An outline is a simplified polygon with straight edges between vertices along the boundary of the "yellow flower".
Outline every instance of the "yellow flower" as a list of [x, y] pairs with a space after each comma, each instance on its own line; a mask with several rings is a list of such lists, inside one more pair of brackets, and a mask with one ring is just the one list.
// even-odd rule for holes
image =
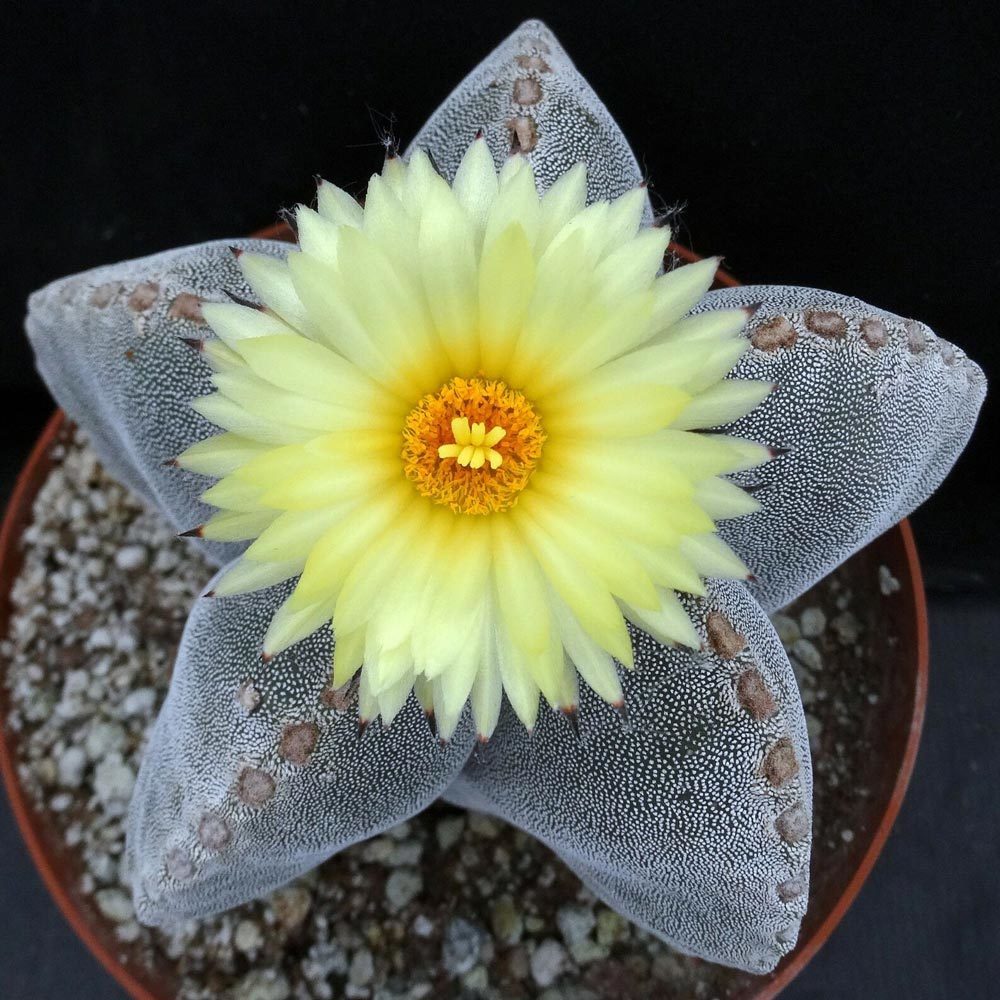
[[486, 739], [496, 726], [503, 692], [526, 727], [533, 726], [541, 693], [552, 707], [574, 710], [579, 676], [612, 705], [623, 697], [614, 660], [633, 666], [626, 619], [665, 643], [699, 644], [675, 591], [703, 593], [703, 577], [746, 577], [747, 569], [715, 533], [715, 520], [755, 511], [756, 503], [722, 476], [767, 460], [766, 448], [737, 438], [690, 431], [728, 422], [753, 408], [771, 388], [761, 383], [724, 379], [746, 347], [741, 309], [687, 316], [711, 283], [717, 262], [713, 259], [658, 275], [670, 234], [665, 228], [640, 227], [645, 190], [585, 207], [586, 169], [574, 166], [539, 199], [531, 166], [512, 156], [498, 175], [484, 141], [472, 143], [451, 186], [437, 174], [425, 154], [390, 160], [369, 182], [364, 209], [342, 189], [322, 182], [316, 211], [298, 208], [299, 248], [286, 261], [243, 253], [239, 262], [264, 307], [206, 303], [203, 314], [218, 337], [204, 344], [217, 391], [193, 405], [226, 432], [196, 444], [179, 458], [181, 466], [220, 478], [203, 498], [221, 510], [201, 528], [206, 539], [254, 541], [215, 590], [219, 598], [300, 577], [264, 636], [264, 656], [275, 654], [330, 622], [336, 637], [332, 683], [343, 686], [360, 669], [360, 715], [390, 723], [412, 689], [449, 738], [469, 697], [479, 735]]

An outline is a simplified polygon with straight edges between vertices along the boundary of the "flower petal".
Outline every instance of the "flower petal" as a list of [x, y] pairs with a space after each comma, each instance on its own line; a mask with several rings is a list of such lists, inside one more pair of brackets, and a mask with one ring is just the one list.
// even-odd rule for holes
[[[198, 500], [209, 481], [199, 474], [165, 464], [215, 431], [208, 419], [190, 406], [192, 399], [211, 391], [211, 371], [204, 356], [184, 341], [213, 336], [201, 313], [202, 300], [226, 301], [225, 291], [245, 298], [253, 294], [230, 247], [262, 256], [258, 260], [285, 258], [288, 244], [253, 239], [211, 242], [99, 268], [56, 281], [31, 295], [26, 325], [40, 372], [61, 407], [86, 431], [108, 471], [148, 501], [161, 509], [177, 529], [188, 529], [207, 520], [212, 510]], [[219, 564], [230, 559], [244, 546], [216, 541], [196, 541]], [[270, 333], [279, 333], [284, 325], [277, 319], [265, 324]]]
[[720, 533], [758, 579], [751, 589], [767, 610], [784, 605], [923, 502], [942, 481], [970, 437], [987, 385], [980, 367], [924, 325], [872, 307], [855, 298], [806, 288], [745, 286], [709, 293], [698, 311], [721, 310], [761, 303], [747, 329], [751, 347], [734, 369], [734, 376], [776, 384], [776, 391], [750, 413], [726, 428], [728, 432], [789, 451], [766, 465], [734, 477], [735, 482], [752, 487], [761, 510], [720, 525]]
[[[526, 154], [533, 168], [540, 193], [548, 189], [562, 175], [581, 160], [587, 167], [587, 200], [614, 199], [641, 183], [643, 175], [628, 142], [602, 102], [575, 67], [551, 31], [538, 20], [527, 21], [487, 56], [454, 90], [415, 137], [408, 150], [426, 149], [445, 178], [453, 178], [473, 137], [481, 128], [498, 170], [512, 152]], [[643, 199], [643, 213], [647, 222], [652, 216], [647, 197]]]
[[[741, 583], [713, 584], [708, 602], [687, 601], [707, 646], [705, 653], [671, 649], [634, 632], [636, 671], [621, 677], [628, 722], [586, 689], [581, 689], [578, 735], [560, 714], [543, 710], [530, 736], [506, 705], [492, 739], [480, 749], [445, 796], [453, 802], [499, 815], [549, 844], [595, 893], [620, 912], [684, 952], [758, 973], [769, 971], [793, 945], [807, 898], [812, 780], [805, 720], [790, 664], [769, 621]], [[802, 894], [787, 902], [778, 896], [777, 885], [801, 878]], [[782, 768], [762, 768], [766, 756], [780, 744]]]
[[263, 664], [260, 648], [273, 613], [292, 588], [290, 582], [266, 591], [225, 599], [202, 599], [196, 604], [184, 634], [169, 693], [143, 760], [128, 821], [126, 856], [140, 921], [153, 924], [221, 911], [275, 889], [346, 846], [376, 834], [418, 812], [439, 795], [468, 758], [475, 735], [466, 712], [450, 742], [442, 746], [428, 726], [416, 697], [406, 701], [389, 727], [373, 726], [359, 733], [357, 706], [345, 707], [329, 688], [334, 647], [327, 627]]

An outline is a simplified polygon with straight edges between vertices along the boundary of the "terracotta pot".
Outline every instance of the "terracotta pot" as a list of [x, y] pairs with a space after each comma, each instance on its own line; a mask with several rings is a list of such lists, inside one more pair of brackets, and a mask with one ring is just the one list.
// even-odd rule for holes
[[[904, 520], [853, 558], [864, 563], [864, 578], [875, 581], [877, 566], [887, 566], [902, 586], [891, 602], [885, 602], [884, 638], [891, 634], [899, 641], [886, 647], [879, 661], [883, 664], [882, 694], [865, 727], [879, 749], [871, 758], [871, 772], [856, 777], [870, 789], [863, 811], [851, 817], [857, 834], [838, 864], [814, 871], [810, 902], [797, 946], [770, 976], [753, 978], [736, 994], [740, 1000], [771, 1000], [806, 966], [846, 913], [876, 861], [900, 808], [913, 768], [922, 729], [928, 682], [928, 635], [926, 605], [918, 556], [909, 523]], [[0, 767], [14, 814], [35, 865], [62, 913], [89, 949], [126, 991], [137, 1000], [173, 1000], [175, 971], [167, 966], [148, 970], [123, 963], [111, 923], [102, 918], [89, 898], [79, 891], [78, 862], [21, 787], [15, 766], [17, 736], [5, 727], [8, 710], [6, 688], [0, 683]], [[62, 412], [56, 412], [47, 424], [19, 476], [0, 530], [0, 636], [8, 633], [11, 587], [22, 565], [21, 536], [31, 520], [32, 503], [52, 468], [51, 448], [69, 424]], [[288, 227], [278, 224], [257, 235], [267, 238], [291, 239]], [[671, 250], [685, 262], [700, 259], [688, 249], [671, 243]], [[720, 270], [716, 286], [739, 284], [732, 276]]]

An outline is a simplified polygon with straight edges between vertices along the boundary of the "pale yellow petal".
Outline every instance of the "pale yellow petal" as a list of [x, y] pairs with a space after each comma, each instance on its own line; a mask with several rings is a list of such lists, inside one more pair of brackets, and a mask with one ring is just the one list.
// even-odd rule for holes
[[681, 471], [696, 481], [715, 475], [749, 469], [761, 464], [770, 458], [770, 451], [762, 445], [722, 434], [698, 434], [688, 431], [669, 428], [659, 432], [651, 439], [650, 444], [653, 449]]
[[[602, 236], [601, 256], [605, 257], [627, 244], [635, 243], [644, 211], [648, 203], [647, 188], [643, 185], [628, 190], [613, 201], [607, 211]], [[664, 249], [669, 241], [669, 229], [663, 243]]]
[[334, 614], [334, 627], [351, 632], [365, 625], [377, 611], [381, 599], [390, 588], [397, 571], [397, 565], [417, 536], [425, 529], [429, 515], [428, 505], [420, 504], [410, 516], [398, 518], [393, 530], [385, 533], [362, 554], [346, 578], [338, 598]]
[[482, 659], [477, 671], [471, 692], [471, 708], [479, 740], [486, 740], [491, 736], [497, 724], [502, 704], [503, 684], [495, 635], [495, 628], [492, 624], [492, 611], [488, 608], [485, 614], [487, 620]]
[[[540, 206], [533, 173], [528, 165], [524, 164], [523, 168], [515, 171], [507, 179], [502, 175], [500, 189], [489, 210], [483, 244], [484, 249], [505, 232], [509, 226], [516, 223], [523, 229], [529, 243], [533, 245], [538, 233], [540, 218]], [[507, 163], [521, 162], [521, 158], [511, 157]]]
[[475, 325], [478, 309], [476, 293], [478, 282], [474, 231], [472, 223], [447, 186], [431, 190], [431, 202], [421, 221], [417, 249], [417, 254], [425, 292], [438, 338], [456, 371], [475, 372], [479, 364], [479, 342]]
[[425, 594], [429, 577], [439, 565], [447, 538], [451, 513], [442, 508], [430, 509], [430, 523], [424, 530], [412, 535], [406, 559], [401, 561], [380, 605], [374, 614], [371, 627], [376, 629], [382, 643], [389, 649], [410, 641], [426, 613]]
[[562, 242], [569, 239], [581, 240], [588, 269], [595, 269], [604, 249], [610, 209], [609, 202], [601, 200], [593, 203], [571, 218], [555, 236], [545, 251], [545, 255], [554, 253]]
[[203, 317], [216, 335], [231, 347], [239, 341], [255, 337], [295, 333], [294, 329], [271, 311], [229, 302], [203, 302], [201, 306]]
[[290, 271], [296, 290], [313, 321], [317, 338], [344, 356], [371, 377], [395, 391], [412, 398], [412, 389], [395, 373], [390, 359], [382, 351], [358, 316], [345, 293], [343, 281], [338, 270], [306, 254], [294, 255], [290, 263]]
[[382, 176], [386, 184], [398, 198], [401, 198], [404, 187], [407, 168], [405, 161], [397, 154], [391, 154], [386, 156], [382, 172]]
[[545, 650], [535, 653], [525, 653], [525, 664], [542, 695], [551, 707], [555, 709], [566, 707], [575, 702], [575, 688], [570, 694], [570, 686], [566, 678], [567, 668], [565, 655], [560, 637], [554, 629]]
[[410, 156], [400, 197], [406, 211], [419, 220], [422, 214], [428, 190], [441, 181], [424, 149], [418, 149]]
[[298, 256], [296, 252], [289, 253], [289, 263], [281, 259], [256, 253], [242, 252], [238, 258], [238, 263], [247, 281], [260, 300], [290, 325], [305, 333], [311, 327], [306, 308], [300, 299], [293, 284], [289, 268], [290, 260]]
[[363, 220], [363, 211], [356, 199], [343, 189], [328, 181], [321, 180], [317, 189], [317, 203], [318, 213], [325, 219], [338, 226], [360, 227]]
[[577, 230], [566, 239], [553, 244], [538, 263], [533, 296], [512, 356], [508, 365], [508, 375], [514, 385], [523, 385], [530, 381], [532, 372], [540, 366], [540, 360], [554, 351], [558, 351], [575, 329], [580, 305], [589, 298], [593, 275], [586, 258], [587, 250], [584, 235]]
[[365, 635], [363, 631], [352, 634], [335, 634], [332, 684], [336, 690], [348, 683], [362, 666], [365, 643]]
[[262, 337], [239, 343], [239, 353], [258, 377], [290, 392], [300, 393], [320, 402], [369, 410], [395, 408], [394, 397], [341, 356], [324, 346], [301, 337]]
[[[732, 339], [740, 334], [746, 324], [748, 313], [741, 308], [731, 310], [711, 310], [681, 319], [665, 329], [660, 329], [650, 343], [657, 343], [665, 341], [675, 344], [690, 342], [701, 343], [707, 351], [712, 344]], [[658, 329], [651, 325], [652, 330]]]
[[408, 687], [412, 687], [414, 677], [413, 662], [409, 647], [405, 644], [393, 649], [387, 648], [380, 641], [380, 637], [369, 627], [366, 631], [366, 642], [364, 660], [364, 666], [373, 695], [381, 701], [382, 696], [389, 693], [404, 678], [408, 680]]
[[404, 209], [400, 196], [384, 178], [374, 175], [369, 181], [366, 198], [363, 230], [393, 261], [404, 279], [414, 280], [413, 269], [413, 248], [417, 241], [418, 221]]
[[222, 478], [202, 494], [202, 500], [206, 503], [233, 511], [253, 512], [267, 509], [269, 505], [262, 503], [263, 488], [255, 484], [244, 482], [238, 478], [238, 472]]
[[247, 370], [247, 365], [243, 358], [234, 350], [228, 346], [220, 339], [206, 339], [202, 344], [202, 355], [214, 372], [237, 372]]
[[662, 266], [670, 235], [667, 229], [650, 227], [643, 231], [635, 238], [618, 247], [604, 258], [595, 270], [595, 282], [604, 301], [611, 303], [619, 301], [625, 296], [644, 291]]
[[226, 432], [208, 438], [192, 445], [179, 455], [176, 460], [179, 466], [190, 471], [217, 477], [225, 476], [269, 448], [266, 444]]
[[651, 326], [656, 330], [665, 330], [689, 313], [711, 287], [720, 263], [720, 258], [712, 257], [676, 268], [657, 279], [654, 285], [654, 303]]
[[700, 370], [685, 381], [683, 388], [693, 394], [700, 393], [711, 387], [730, 374], [736, 364], [750, 346], [750, 342], [741, 334], [733, 339], [719, 343], [704, 359]]
[[695, 490], [691, 480], [676, 469], [663, 454], [656, 454], [645, 441], [635, 440], [552, 442], [546, 452], [544, 472], [568, 481], [569, 488], [574, 490], [593, 481], [608, 480], [621, 492], [629, 494], [641, 494], [663, 499], [690, 498]]
[[600, 646], [626, 664], [632, 664], [632, 649], [624, 621], [609, 591], [593, 580], [576, 561], [568, 557], [551, 538], [528, 516], [519, 522], [549, 582], [575, 615], [582, 626]]
[[360, 672], [360, 678], [358, 688], [358, 704], [359, 722], [363, 728], [379, 714], [378, 701], [371, 688], [371, 673], [363, 668]]
[[309, 254], [331, 264], [336, 264], [338, 255], [339, 231], [337, 225], [313, 210], [299, 204], [296, 209], [296, 218], [295, 225], [299, 246], [302, 252]]
[[696, 501], [708, 515], [717, 521], [754, 513], [761, 509], [761, 503], [744, 489], [728, 480], [713, 477], [696, 483], [694, 494]]
[[453, 184], [454, 195], [470, 219], [477, 254], [481, 251], [483, 238], [490, 209], [497, 195], [499, 186], [492, 155], [484, 138], [480, 137], [469, 146], [456, 172]]
[[449, 707], [449, 703], [446, 697], [447, 686], [441, 678], [435, 678], [431, 685], [434, 693], [435, 715], [435, 724], [439, 740], [443, 742], [449, 741], [452, 737], [464, 710], [464, 702]]
[[[643, 606], [654, 606], [656, 598], [653, 583], [638, 560], [622, 547], [620, 536], [615, 528], [580, 511], [575, 503], [569, 504], [556, 497], [533, 494], [522, 499], [522, 507], [568, 556], [581, 565], [592, 579], [615, 595]], [[564, 492], [563, 496], [574, 496]]]
[[502, 614], [511, 639], [528, 654], [541, 652], [547, 649], [550, 639], [550, 625], [546, 597], [546, 588], [541, 571], [530, 549], [509, 517], [492, 518], [493, 548], [493, 572], [498, 600], [498, 610]]
[[[613, 483], [591, 482], [586, 490], [581, 490], [573, 494], [573, 505], [598, 523], [611, 525], [633, 540], [649, 545], [668, 546], [676, 545], [679, 538], [683, 533], [712, 531], [713, 522], [694, 502], [681, 499], [662, 499], [643, 495], [631, 496], [616, 490]], [[565, 495], [558, 480], [554, 481], [542, 473], [536, 473], [533, 485], [538, 491], [547, 493], [553, 502]]]
[[750, 571], [744, 563], [717, 534], [706, 533], [686, 537], [680, 541], [680, 550], [692, 563], [699, 574], [706, 578], [725, 579], [749, 579]]
[[299, 608], [336, 595], [346, 576], [355, 563], [358, 555], [378, 537], [412, 499], [412, 491], [391, 490], [373, 493], [369, 502], [358, 504], [351, 516], [340, 521], [321, 536], [311, 550], [305, 564], [301, 579], [291, 600]]
[[262, 443], [276, 445], [308, 441], [316, 432], [248, 412], [241, 406], [220, 393], [214, 393], [194, 400], [191, 405], [196, 411], [213, 423], [238, 436]]
[[568, 343], [563, 343], [559, 352], [546, 358], [546, 370], [532, 374], [531, 385], [534, 398], [540, 398], [557, 387], [564, 386], [599, 367], [609, 360], [629, 350], [648, 339], [651, 328], [649, 319], [653, 300], [648, 292], [631, 296], [613, 310], [592, 308], [591, 312], [592, 320]]
[[426, 716], [432, 717], [434, 713], [433, 690], [433, 682], [422, 675], [417, 674], [414, 678], [414, 692], [424, 711]]
[[332, 614], [332, 601], [327, 601], [297, 610], [291, 609], [286, 602], [281, 605], [271, 621], [263, 641], [263, 652], [265, 656], [272, 657], [329, 624]]
[[478, 325], [482, 360], [485, 370], [503, 372], [510, 359], [524, 322], [535, 287], [535, 263], [530, 243], [523, 227], [515, 221], [484, 249], [478, 273]]
[[287, 511], [279, 514], [260, 534], [244, 553], [244, 558], [253, 561], [278, 561], [284, 557], [304, 560], [316, 542], [331, 526], [342, 518], [350, 509], [348, 503], [309, 511]]
[[525, 655], [512, 641], [504, 627], [498, 627], [495, 634], [497, 663], [506, 695], [515, 713], [529, 731], [533, 728], [537, 719], [539, 694], [539, 690], [531, 675]]
[[576, 619], [557, 596], [552, 594], [552, 608], [563, 645], [569, 658], [584, 680], [599, 696], [609, 703], [619, 705], [623, 703], [623, 693], [613, 658], [595, 642], [581, 627]]
[[704, 596], [707, 592], [703, 580], [690, 560], [681, 552], [680, 545], [684, 538], [678, 535], [675, 546], [642, 544], [634, 541], [626, 541], [625, 545], [640, 563], [658, 587], [699, 596]]
[[619, 385], [637, 382], [647, 382], [675, 386], [693, 394], [724, 377], [733, 367], [749, 346], [749, 342], [740, 337], [735, 337], [712, 347], [696, 341], [677, 343], [665, 341], [640, 347], [622, 355], [596, 369], [588, 380], [596, 385]]
[[546, 431], [553, 436], [597, 438], [601, 439], [645, 436], [675, 423], [678, 416], [691, 408], [691, 396], [676, 387], [645, 384], [638, 384], [607, 389], [599, 387], [594, 391], [585, 383], [581, 383], [572, 394], [559, 395], [552, 400], [546, 413]]
[[255, 510], [253, 511], [223, 511], [212, 516], [200, 529], [200, 537], [210, 541], [233, 542], [254, 538], [268, 527], [278, 514], [276, 510]]
[[424, 300], [379, 247], [367, 236], [358, 230], [350, 229], [341, 234], [342, 256], [338, 270], [342, 281], [337, 289], [349, 302], [380, 354], [391, 361], [394, 369], [406, 378], [406, 385], [420, 385], [440, 371], [431, 322]]
[[274, 563], [262, 563], [240, 560], [219, 578], [214, 589], [214, 597], [206, 599], [219, 599], [249, 592], [271, 586], [295, 576], [302, 570], [301, 562], [294, 561], [286, 561]]
[[727, 424], [745, 415], [760, 404], [773, 390], [774, 386], [770, 383], [755, 380], [727, 379], [700, 393], [691, 400], [673, 422], [673, 426], [679, 429], [710, 428]]
[[310, 398], [295, 392], [281, 389], [247, 372], [214, 373], [212, 380], [222, 395], [238, 405], [249, 415], [256, 416], [276, 424], [283, 424], [311, 431], [315, 437], [323, 432], [364, 428], [381, 429], [391, 424], [398, 425], [392, 414], [360, 412], [348, 405], [339, 405]]
[[566, 225], [572, 217], [584, 209], [586, 201], [586, 166], [579, 161], [556, 180], [541, 199], [541, 216], [536, 245], [539, 255], [545, 250], [554, 238]]
[[403, 676], [392, 686], [378, 695], [379, 712], [384, 726], [389, 727], [408, 699], [412, 691], [413, 683], [413, 673], [408, 673]]
[[[359, 463], [353, 465], [320, 467], [301, 473], [288, 481], [275, 483], [262, 495], [263, 502], [270, 506], [287, 510], [308, 511], [349, 499], [390, 492], [404, 495], [413, 493], [398, 478], [398, 471], [376, 462]], [[395, 489], [388, 490], [395, 479]]]
[[624, 606], [625, 615], [638, 627], [665, 645], [680, 644], [697, 650], [700, 646], [701, 640], [691, 621], [689, 616], [675, 595], [665, 589], [661, 593], [661, 606], [656, 612]]

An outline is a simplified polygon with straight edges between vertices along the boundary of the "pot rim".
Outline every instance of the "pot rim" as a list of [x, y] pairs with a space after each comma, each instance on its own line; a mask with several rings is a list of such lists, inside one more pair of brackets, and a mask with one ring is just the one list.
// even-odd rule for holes
[[[883, 814], [857, 867], [823, 921], [783, 959], [769, 980], [765, 979], [745, 1000], [773, 1000], [806, 967], [843, 918], [863, 886], [883, 848], [896, 819], [913, 772], [925, 716], [929, 669], [929, 629], [923, 577], [913, 532], [906, 518], [888, 531], [898, 534], [905, 565], [905, 582], [899, 595], [909, 603], [904, 619], [914, 622], [916, 643], [913, 702], [907, 738], [894, 783]], [[123, 963], [95, 930], [90, 917], [59, 876], [62, 866], [56, 862], [44, 815], [28, 799], [17, 774], [14, 743], [5, 726], [7, 699], [0, 685], [0, 770], [15, 820], [35, 866], [64, 918], [113, 979], [136, 1000], [165, 1000], [144, 975]], [[47, 422], [19, 473], [0, 526], [0, 631], [5, 635], [10, 613], [10, 590], [23, 562], [18, 543], [31, 518], [33, 502], [51, 468], [50, 450], [70, 422], [62, 410], [57, 410]], [[288, 225], [279, 222], [254, 235], [263, 239], [288, 239]], [[671, 243], [669, 249], [688, 263], [702, 258], [682, 245]], [[731, 287], [740, 284], [731, 274], [719, 268], [716, 284]]]

